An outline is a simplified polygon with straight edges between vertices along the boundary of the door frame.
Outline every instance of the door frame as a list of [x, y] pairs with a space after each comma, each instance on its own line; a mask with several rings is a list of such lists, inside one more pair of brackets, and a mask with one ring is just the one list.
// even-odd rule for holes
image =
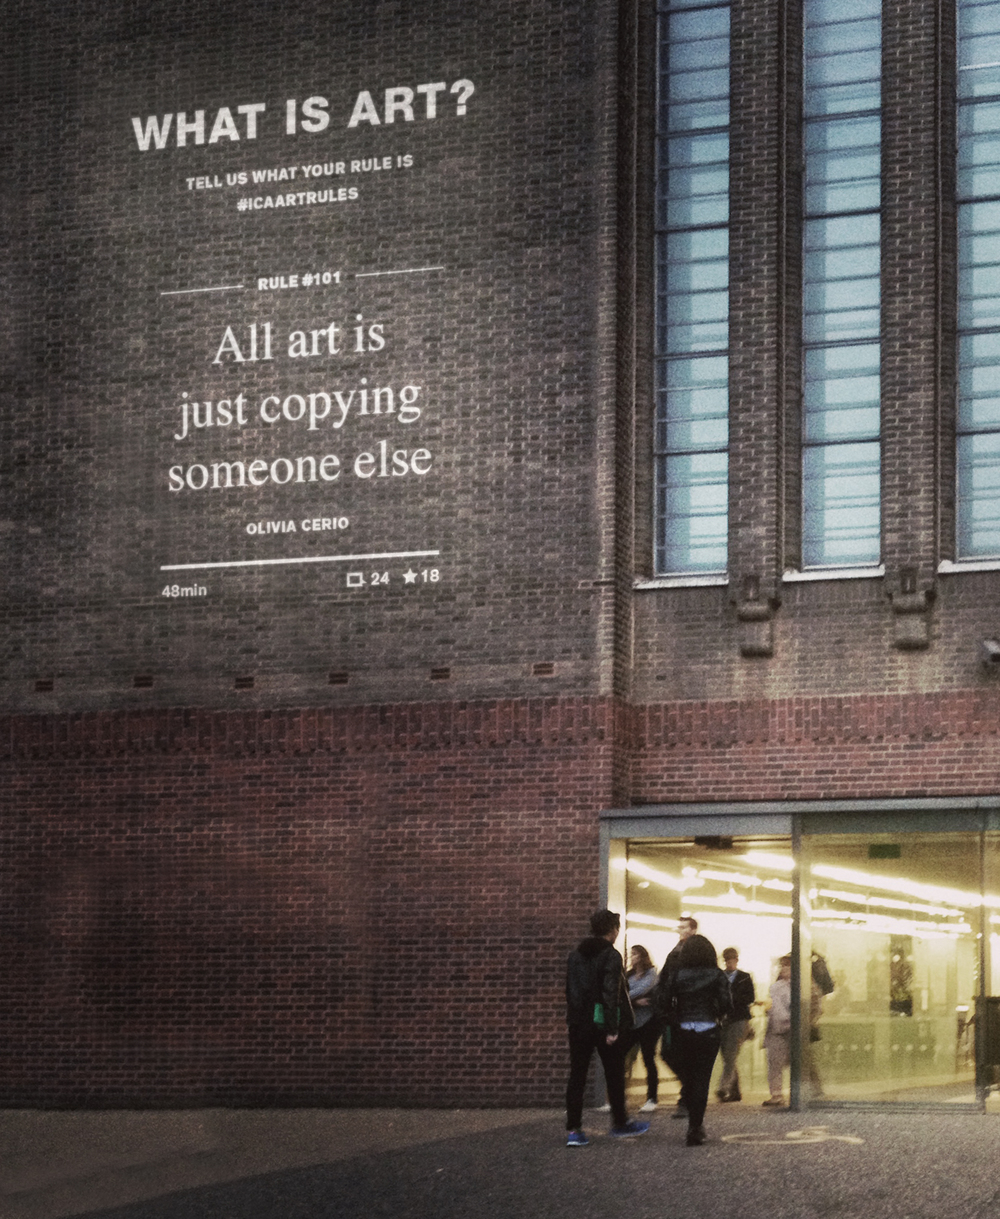
[[[797, 1112], [807, 1106], [801, 1090], [803, 1036], [801, 986], [804, 966], [801, 920], [801, 881], [802, 837], [815, 834], [909, 832], [968, 832], [980, 834], [983, 845], [987, 833], [1000, 831], [1000, 795], [976, 797], [934, 798], [895, 798], [646, 805], [601, 811], [600, 820], [599, 888], [601, 905], [609, 904], [611, 858], [619, 842], [638, 839], [681, 839], [699, 837], [764, 837], [789, 839], [792, 852], [792, 1003], [790, 1108]], [[991, 1089], [985, 1032], [993, 1012], [987, 1010], [985, 972], [982, 966], [984, 943], [980, 943], [979, 992], [976, 1003], [975, 1052], [976, 1100], [967, 1106], [948, 1103], [948, 1108], [983, 1110]], [[808, 1108], [900, 1108], [906, 1106], [889, 1102], [815, 1101]], [[986, 891], [985, 846], [980, 853], [980, 894]]]

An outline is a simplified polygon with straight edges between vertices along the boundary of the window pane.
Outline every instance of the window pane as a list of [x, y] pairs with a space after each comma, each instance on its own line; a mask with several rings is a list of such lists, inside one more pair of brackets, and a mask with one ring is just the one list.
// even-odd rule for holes
[[869, 565], [879, 561], [880, 464], [879, 444], [839, 444], [805, 450], [803, 495], [805, 503], [803, 549], [806, 566]]
[[[804, 191], [805, 210], [803, 276], [803, 564], [810, 567], [877, 564], [880, 545], [880, 351], [878, 342], [850, 343], [846, 339], [877, 339], [880, 331], [880, 220], [881, 124], [878, 114], [852, 115], [855, 111], [877, 109], [880, 103], [881, 9], [876, 0], [805, 0]], [[846, 113], [848, 118], [823, 118]]]
[[659, 557], [661, 570], [669, 572], [717, 571], [726, 569], [727, 552], [728, 465], [726, 454], [713, 454], [662, 458], [659, 464], [661, 492], [658, 505], [663, 540]]
[[729, 178], [729, 6], [695, 9], [685, 4], [660, 19], [659, 97], [657, 134], [656, 229], [656, 345], [655, 494], [657, 571], [671, 573], [725, 571], [727, 556], [728, 504], [728, 358], [723, 354], [728, 342], [729, 282], [728, 249]]
[[1000, 432], [958, 437], [958, 479], [959, 553], [966, 558], [1000, 558]]

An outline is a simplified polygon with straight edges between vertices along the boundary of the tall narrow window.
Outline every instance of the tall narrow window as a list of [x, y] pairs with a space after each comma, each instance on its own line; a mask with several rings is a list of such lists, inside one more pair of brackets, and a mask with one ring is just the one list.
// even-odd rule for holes
[[958, 124], [959, 374], [957, 455], [957, 554], [960, 559], [1000, 559], [1000, 2], [996, 0], [959, 0]]
[[805, 156], [803, 326], [803, 566], [811, 568], [873, 566], [880, 560], [880, 123], [881, 0], [804, 0], [804, 136]]
[[659, 89], [657, 116], [656, 267], [656, 385], [655, 454], [656, 566], [660, 574], [725, 572], [727, 561], [728, 493], [729, 134], [729, 6], [702, 0], [660, 0], [658, 7]]

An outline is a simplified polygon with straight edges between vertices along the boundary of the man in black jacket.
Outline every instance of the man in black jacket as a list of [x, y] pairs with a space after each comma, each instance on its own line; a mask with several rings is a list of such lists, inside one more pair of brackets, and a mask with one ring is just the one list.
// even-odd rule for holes
[[717, 1094], [721, 1102], [736, 1102], [742, 1100], [737, 1063], [739, 1052], [749, 1033], [751, 1014], [750, 1007], [755, 1001], [755, 990], [752, 978], [747, 972], [738, 969], [739, 954], [735, 946], [723, 950], [724, 971], [728, 982], [733, 1011], [721, 1032], [721, 1054], [723, 1065], [723, 1072]]
[[568, 1146], [587, 1146], [588, 1140], [582, 1129], [583, 1098], [590, 1061], [595, 1049], [603, 1064], [612, 1117], [611, 1136], [622, 1138], [644, 1134], [649, 1128], [649, 1122], [629, 1120], [625, 1106], [624, 1058], [621, 1035], [632, 1027], [632, 1018], [622, 958], [614, 947], [620, 928], [620, 917], [605, 908], [596, 912], [590, 919], [591, 933], [569, 954], [566, 976], [567, 1019], [570, 1055], [570, 1073], [566, 1097]]

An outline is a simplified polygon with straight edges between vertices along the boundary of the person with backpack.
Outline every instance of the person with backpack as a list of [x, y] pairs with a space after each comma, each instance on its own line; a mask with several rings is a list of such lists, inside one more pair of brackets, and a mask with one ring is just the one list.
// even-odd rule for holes
[[617, 1138], [635, 1137], [648, 1132], [649, 1122], [629, 1119], [625, 1103], [624, 1035], [631, 1033], [633, 1022], [622, 958], [614, 946], [620, 930], [620, 916], [603, 908], [590, 917], [590, 932], [568, 956], [566, 974], [567, 1021], [570, 1057], [570, 1072], [566, 1096], [567, 1147], [584, 1147], [589, 1143], [582, 1124], [584, 1094], [589, 1066], [595, 1049], [603, 1065], [612, 1118], [611, 1136]]

